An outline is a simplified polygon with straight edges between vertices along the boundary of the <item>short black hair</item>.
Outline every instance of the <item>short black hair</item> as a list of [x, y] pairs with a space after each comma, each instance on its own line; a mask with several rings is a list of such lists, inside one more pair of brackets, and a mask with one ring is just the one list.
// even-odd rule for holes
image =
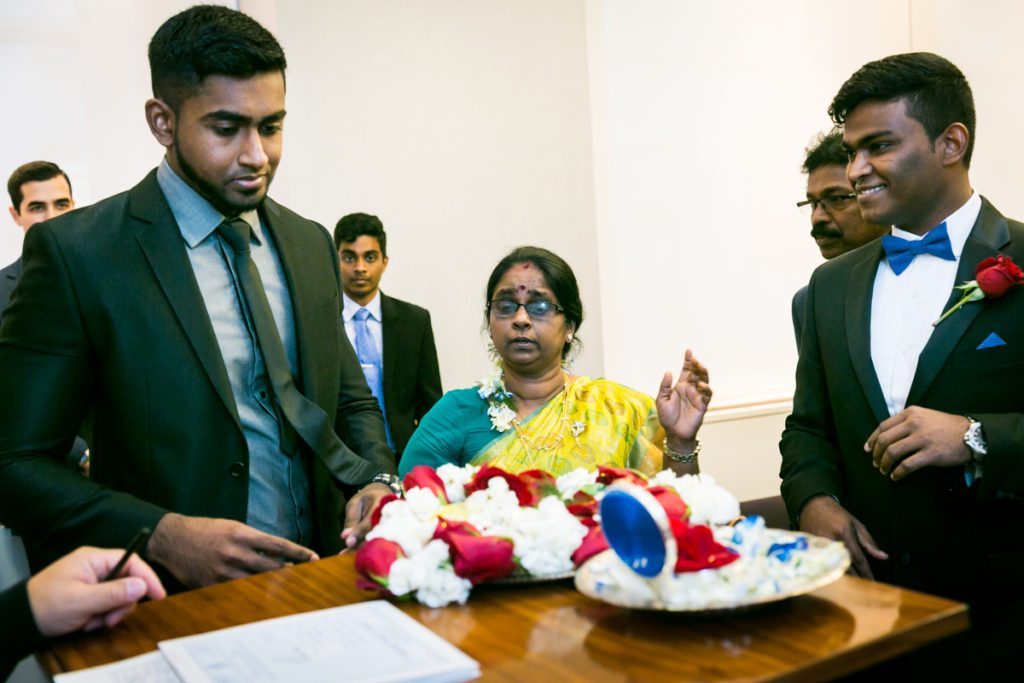
[[[488, 280], [486, 291], [486, 299], [488, 306], [485, 310], [485, 320], [489, 322], [489, 303], [499, 282], [508, 270], [519, 263], [531, 263], [541, 271], [548, 286], [557, 298], [567, 323], [573, 325], [575, 331], [579, 330], [583, 321], [584, 313], [576, 278], [571, 268], [565, 260], [547, 249], [530, 246], [521, 246], [514, 249], [497, 263]], [[563, 359], [568, 356], [573, 346], [581, 344], [578, 336], [574, 333], [572, 342], [567, 342], [563, 345], [562, 354]]]
[[287, 65], [283, 49], [271, 33], [248, 15], [222, 6], [210, 5], [196, 5], [169, 18], [156, 32], [150, 42], [148, 51], [153, 95], [165, 102], [176, 111], [183, 100], [195, 92], [207, 76], [216, 75], [243, 78], [270, 72], [280, 72], [283, 76]]
[[381, 255], [387, 259], [386, 243], [387, 237], [381, 220], [376, 216], [364, 213], [353, 213], [342, 217], [337, 223], [334, 230], [334, 238], [336, 249], [340, 249], [342, 243], [350, 243], [356, 241], [361, 236], [367, 236], [376, 238], [380, 246]]
[[63, 176], [68, 184], [69, 194], [71, 194], [71, 181], [65, 172], [53, 162], [39, 160], [26, 163], [16, 169], [8, 179], [7, 189], [15, 211], [20, 214], [20, 206], [24, 198], [22, 186], [29, 182], [36, 182], [49, 180], [58, 176]]
[[858, 69], [842, 86], [832, 101], [828, 112], [835, 124], [843, 124], [856, 107], [867, 101], [891, 102], [904, 98], [908, 115], [920, 122], [933, 142], [952, 124], [959, 122], [967, 128], [969, 139], [964, 158], [964, 167], [969, 167], [975, 140], [976, 114], [971, 88], [963, 73], [947, 59], [932, 53], [919, 52], [893, 55], [867, 64]]
[[835, 129], [826, 134], [819, 134], [813, 143], [806, 150], [806, 155], [802, 167], [803, 173], [808, 174], [823, 166], [841, 166], [845, 168], [848, 162], [847, 150], [843, 147], [842, 135], [839, 130]]

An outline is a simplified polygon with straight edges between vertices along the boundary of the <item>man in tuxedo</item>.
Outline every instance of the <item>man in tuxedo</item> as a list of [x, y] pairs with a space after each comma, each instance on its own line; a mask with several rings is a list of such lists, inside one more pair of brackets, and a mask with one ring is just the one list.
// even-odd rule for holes
[[442, 393], [438, 362], [429, 312], [419, 306], [385, 295], [378, 286], [388, 263], [386, 233], [379, 218], [365, 213], [353, 213], [343, 217], [335, 224], [334, 239], [339, 256], [343, 290], [343, 319], [347, 336], [356, 351], [368, 383], [383, 410], [389, 440], [398, 460], [418, 422], [440, 398]]
[[[372, 507], [395, 480], [393, 455], [386, 445], [382, 418], [340, 325], [341, 297], [337, 260], [329, 233], [266, 196], [280, 157], [285, 113], [284, 53], [274, 37], [247, 15], [219, 6], [195, 6], [172, 17], [159, 28], [148, 47], [154, 97], [145, 104], [147, 124], [166, 152], [162, 163], [131, 190], [37, 226], [26, 235], [23, 273], [0, 329], [0, 519], [23, 537], [34, 569], [80, 545], [123, 547], [142, 526], [154, 529], [144, 554], [175, 584], [192, 587], [303, 562], [340, 549], [344, 500], [338, 487], [366, 487], [348, 503], [345, 535], [350, 543], [365, 530]], [[70, 472], [58, 463], [84, 416], [91, 417], [91, 480]]]
[[968, 177], [976, 123], [971, 90], [963, 74], [949, 61], [928, 52], [892, 56], [863, 66], [839, 89], [829, 113], [841, 125], [849, 160], [847, 172], [866, 221], [892, 225], [892, 235], [819, 266], [810, 280], [794, 404], [782, 437], [782, 491], [791, 519], [805, 531], [845, 542], [857, 574], [969, 601], [973, 626], [967, 648], [944, 648], [960, 665], [989, 674], [999, 672], [1015, 649], [1024, 605], [1020, 578], [1024, 563], [1024, 393], [1019, 389], [1024, 363], [1024, 287], [1012, 287], [1003, 297], [973, 302], [932, 326], [962, 295], [953, 285], [974, 279], [976, 266], [984, 259], [1003, 255], [1024, 262], [1024, 225], [1006, 218], [973, 190]]
[[[11, 202], [9, 212], [15, 223], [26, 233], [34, 225], [74, 209], [70, 179], [56, 164], [46, 161], [33, 161], [18, 167], [9, 178], [7, 186]], [[22, 262], [20, 258], [0, 271], [0, 320], [9, 302], [16, 282], [22, 268]]]
[[[830, 260], [871, 241], [888, 232], [888, 227], [868, 223], [863, 218], [852, 186], [846, 174], [847, 156], [842, 143], [842, 135], [837, 129], [821, 137], [807, 150], [802, 169], [807, 176], [806, 199], [797, 203], [797, 207], [810, 214], [812, 226], [811, 235], [815, 240], [823, 258]], [[802, 332], [807, 289], [805, 285], [794, 296], [792, 302], [792, 315], [798, 349]]]

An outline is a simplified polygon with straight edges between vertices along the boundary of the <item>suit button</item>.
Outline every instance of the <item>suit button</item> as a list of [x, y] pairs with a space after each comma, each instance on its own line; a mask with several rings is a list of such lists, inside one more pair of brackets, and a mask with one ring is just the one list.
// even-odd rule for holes
[[241, 462], [235, 462], [230, 465], [229, 470], [232, 477], [238, 478], [242, 477], [245, 473], [247, 468], [245, 464]]
[[911, 556], [909, 552], [903, 552], [900, 556], [899, 561], [902, 567], [906, 567], [910, 566], [911, 562]]

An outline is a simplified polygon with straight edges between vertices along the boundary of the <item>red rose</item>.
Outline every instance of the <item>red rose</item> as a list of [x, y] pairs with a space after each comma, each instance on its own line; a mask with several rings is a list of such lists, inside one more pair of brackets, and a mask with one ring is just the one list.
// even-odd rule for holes
[[978, 264], [976, 271], [976, 280], [979, 287], [984, 293], [987, 298], [994, 299], [1003, 296], [1009, 288], [1016, 284], [1024, 283], [1024, 271], [1014, 263], [1010, 257], [1002, 255], [994, 258], [987, 258]]
[[516, 567], [514, 559], [514, 544], [509, 540], [504, 538], [484, 536], [472, 525], [466, 522], [442, 520], [435, 531], [434, 538], [441, 539], [449, 545], [454, 572], [459, 576], [470, 580], [474, 585], [486, 580], [503, 578], [511, 574]]
[[537, 469], [532, 469], [518, 473], [518, 478], [525, 483], [531, 495], [531, 499], [530, 506], [536, 506], [542, 498], [551, 495], [558, 495], [557, 485], [554, 476], [547, 472]]
[[417, 465], [407, 474], [403, 481], [403, 487], [407, 490], [414, 488], [425, 488], [433, 491], [442, 502], [443, 505], [448, 503], [446, 491], [444, 484], [433, 468], [425, 465]]
[[677, 544], [677, 560], [674, 570], [678, 573], [698, 571], [703, 569], [716, 568], [729, 564], [738, 559], [738, 555], [715, 541], [711, 529], [703, 525], [690, 525], [685, 521], [678, 519], [670, 518], [670, 525]]
[[387, 588], [388, 584], [388, 579], [392, 564], [398, 559], [406, 556], [400, 545], [388, 540], [377, 538], [364, 543], [356, 552], [355, 567], [358, 574], [357, 587], [367, 590], [373, 590], [385, 595], [391, 595]]
[[598, 511], [599, 507], [596, 499], [592, 495], [578, 491], [566, 505], [568, 511], [587, 527], [595, 527], [597, 523], [594, 518]]
[[371, 514], [371, 527], [375, 527], [380, 521], [382, 515], [382, 511], [385, 505], [395, 500], [399, 500], [399, 497], [393, 493], [391, 493], [380, 498]]
[[597, 483], [608, 485], [619, 479], [625, 479], [629, 482], [641, 486], [646, 486], [646, 479], [636, 471], [626, 468], [620, 468], [602, 465], [598, 467], [598, 474]]
[[487, 490], [490, 478], [499, 477], [505, 479], [510, 489], [516, 494], [520, 506], [532, 506], [533, 495], [527, 483], [515, 475], [509, 473], [497, 467], [489, 465], [483, 465], [466, 486], [465, 491], [467, 497], [472, 493], [479, 490]]
[[589, 530], [587, 535], [572, 556], [572, 560], [576, 566], [580, 566], [588, 559], [608, 549], [609, 545], [604, 534], [600, 526], [593, 526]]
[[657, 486], [648, 488], [648, 492], [652, 494], [665, 511], [669, 519], [687, 519], [689, 515], [689, 510], [687, 505], [680, 496], [677, 490], [673, 488], [664, 486]]

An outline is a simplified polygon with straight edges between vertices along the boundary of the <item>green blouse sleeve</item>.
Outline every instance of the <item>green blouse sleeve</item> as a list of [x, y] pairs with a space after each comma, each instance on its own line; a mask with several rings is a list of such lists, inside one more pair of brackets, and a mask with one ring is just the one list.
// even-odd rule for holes
[[447, 392], [425, 415], [413, 433], [401, 457], [399, 464], [399, 476], [404, 477], [416, 465], [426, 465], [434, 469], [447, 463], [462, 465], [468, 460], [468, 455], [465, 451], [465, 429], [468, 416], [463, 396], [467, 389]]

